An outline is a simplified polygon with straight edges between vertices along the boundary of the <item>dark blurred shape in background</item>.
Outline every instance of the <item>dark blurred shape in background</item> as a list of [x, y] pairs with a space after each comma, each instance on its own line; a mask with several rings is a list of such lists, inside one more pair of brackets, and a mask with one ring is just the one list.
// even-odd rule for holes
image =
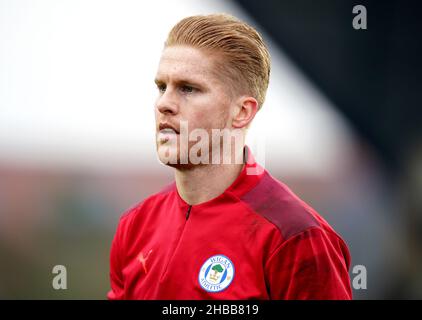
[[[375, 297], [398, 298], [422, 297], [422, 212], [421, 208], [422, 182], [421, 140], [422, 124], [422, 38], [421, 2], [415, 1], [329, 1], [281, 1], [273, 0], [265, 1], [265, 6], [254, 0], [237, 0], [239, 4], [254, 18], [312, 81], [323, 91], [340, 111], [347, 117], [362, 141], [368, 144], [377, 157], [384, 191], [383, 199], [388, 205], [393, 217], [384, 212], [385, 218], [401, 221], [396, 232], [404, 234], [404, 251], [408, 252], [408, 260], [401, 268], [394, 288]], [[352, 29], [351, 10], [356, 5], [364, 5], [367, 11], [367, 30]], [[385, 279], [384, 282], [393, 283], [392, 279]], [[385, 263], [395, 263], [393, 259]]]

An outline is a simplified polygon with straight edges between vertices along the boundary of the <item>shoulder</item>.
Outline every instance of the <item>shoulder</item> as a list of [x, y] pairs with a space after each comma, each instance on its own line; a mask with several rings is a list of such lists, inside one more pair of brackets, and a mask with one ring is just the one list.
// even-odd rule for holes
[[140, 218], [148, 212], [152, 210], [156, 205], [160, 204], [163, 200], [165, 198], [174, 190], [175, 186], [175, 182], [172, 182], [164, 187], [159, 191], [151, 195], [137, 203], [128, 209], [122, 214], [120, 218], [119, 223], [120, 228], [124, 228], [133, 223], [134, 220]]
[[320, 229], [321, 231], [336, 234], [331, 227], [318, 213], [295, 194], [284, 184], [270, 175], [266, 170], [262, 177], [257, 185], [241, 197], [240, 199], [257, 214], [264, 218], [277, 228], [281, 235], [283, 242], [299, 234], [311, 229]]

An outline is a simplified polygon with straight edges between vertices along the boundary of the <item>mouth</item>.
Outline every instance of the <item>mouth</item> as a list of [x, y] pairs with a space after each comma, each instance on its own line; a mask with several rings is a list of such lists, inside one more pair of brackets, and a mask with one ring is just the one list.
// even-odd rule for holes
[[159, 131], [160, 133], [175, 134], [179, 134], [179, 131], [173, 126], [167, 123], [160, 123], [159, 126]]
[[167, 123], [160, 123], [159, 128], [159, 130], [157, 136], [158, 141], [162, 143], [173, 141], [175, 142], [179, 133], [179, 131], [177, 130], [171, 125]]

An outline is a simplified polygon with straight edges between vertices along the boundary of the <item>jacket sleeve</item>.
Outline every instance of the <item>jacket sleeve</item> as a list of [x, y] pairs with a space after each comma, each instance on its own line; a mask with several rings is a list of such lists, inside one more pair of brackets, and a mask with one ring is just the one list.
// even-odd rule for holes
[[293, 299], [297, 300], [308, 299], [314, 300], [321, 299], [327, 300], [346, 299], [352, 299], [352, 293], [348, 271], [350, 266], [350, 255], [347, 246], [339, 236], [333, 232], [327, 231], [320, 228], [311, 228], [291, 237], [276, 248], [267, 261], [265, 265], [265, 271], [268, 291], [271, 299]]
[[121, 239], [122, 233], [122, 220], [120, 220], [118, 227], [111, 245], [110, 258], [110, 276], [111, 290], [107, 294], [107, 298], [110, 300], [117, 300], [124, 299], [124, 283], [122, 273], [122, 265], [121, 261], [122, 251], [122, 243]]

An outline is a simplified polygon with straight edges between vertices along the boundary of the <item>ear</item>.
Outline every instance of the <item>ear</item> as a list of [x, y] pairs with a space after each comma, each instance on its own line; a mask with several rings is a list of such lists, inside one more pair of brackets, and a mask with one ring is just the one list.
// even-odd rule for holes
[[236, 104], [236, 107], [234, 111], [234, 115], [232, 121], [232, 126], [235, 128], [247, 128], [252, 121], [256, 114], [258, 110], [258, 103], [256, 99], [252, 97], [248, 96], [244, 96], [239, 98]]

